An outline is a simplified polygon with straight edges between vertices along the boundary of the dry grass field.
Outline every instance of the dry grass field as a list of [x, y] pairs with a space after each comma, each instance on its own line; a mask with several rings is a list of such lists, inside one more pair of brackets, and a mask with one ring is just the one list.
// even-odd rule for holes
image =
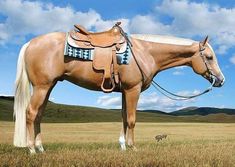
[[[123, 152], [119, 150], [118, 140], [121, 123], [44, 123], [42, 127], [44, 144], [46, 152], [41, 154], [33, 155], [29, 155], [26, 148], [14, 148], [12, 145], [13, 127], [13, 123], [7, 122], [0, 122], [0, 166], [62, 166], [115, 166], [147, 166], [171, 166], [169, 167], [196, 166], [229, 167], [235, 166], [235, 124], [217, 123], [137, 123], [136, 128], [136, 141], [137, 151], [130, 150]], [[159, 142], [153, 138], [159, 134], [168, 134], [167, 138]]]

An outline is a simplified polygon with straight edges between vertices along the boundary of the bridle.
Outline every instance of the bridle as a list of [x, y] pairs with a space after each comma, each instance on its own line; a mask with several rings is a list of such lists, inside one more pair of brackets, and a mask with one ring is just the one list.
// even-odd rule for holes
[[[162, 94], [167, 97], [173, 100], [188, 100], [202, 95], [211, 91], [216, 80], [216, 76], [213, 73], [212, 69], [209, 64], [207, 60], [206, 59], [204, 52], [206, 48], [205, 46], [201, 46], [200, 42], [199, 45], [199, 54], [203, 61], [207, 69], [208, 75], [209, 73], [210, 80], [212, 80], [211, 85], [205, 90], [195, 95], [185, 96], [176, 94], [171, 92], [164, 88], [155, 81], [152, 79], [151, 85], [155, 88]], [[141, 67], [136, 59], [133, 51], [131, 47], [131, 51], [134, 58], [139, 68], [143, 78], [145, 77], [143, 76], [147, 77], [147, 76], [141, 68]]]
[[211, 67], [208, 62], [204, 53], [204, 52], [206, 48], [205, 46], [200, 46], [200, 42], [199, 45], [199, 49], [200, 57], [201, 57], [203, 62], [204, 62], [206, 68], [209, 75], [209, 79], [213, 81], [212, 83], [214, 84], [216, 79], [216, 77], [213, 72]]

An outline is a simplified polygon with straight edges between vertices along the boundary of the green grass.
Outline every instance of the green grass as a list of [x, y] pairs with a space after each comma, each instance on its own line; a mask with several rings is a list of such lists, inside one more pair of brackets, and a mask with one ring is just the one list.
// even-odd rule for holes
[[[46, 110], [43, 114], [43, 118], [42, 122], [48, 123], [52, 122], [57, 123], [74, 123], [95, 122], [121, 122], [121, 110], [111, 110], [92, 107], [77, 106], [57, 104], [49, 102], [47, 106]], [[206, 122], [231, 123], [235, 123], [235, 115], [228, 115], [223, 113], [211, 114], [205, 116], [199, 115], [178, 116], [161, 113], [155, 113], [151, 112], [137, 112], [137, 122]], [[0, 121], [13, 121], [13, 98], [0, 98]]]
[[[33, 155], [29, 155], [27, 148], [16, 148], [12, 146], [13, 124], [8, 122], [0, 122], [1, 133], [0, 144], [0, 166], [77, 166], [94, 166], [98, 167], [105, 166], [111, 167], [122, 166], [155, 166], [166, 167], [170, 166], [181, 167], [185, 166], [192, 167], [198, 166], [219, 167], [233, 167], [235, 163], [235, 124], [201, 123], [137, 123], [136, 130], [136, 145], [138, 150], [136, 152], [129, 149], [125, 152], [120, 151], [118, 143], [118, 139], [121, 123], [68, 123], [46, 123], [42, 125], [44, 145], [46, 152], [41, 154]], [[167, 138], [158, 143], [154, 138], [158, 134], [168, 134]]]
[[175, 143], [167, 144], [161, 143], [157, 144], [153, 142], [149, 142], [147, 143], [139, 143], [139, 150], [136, 152], [130, 151], [122, 152], [117, 148], [115, 143], [101, 144], [94, 143], [88, 144], [74, 144], [70, 145], [66, 144], [55, 144], [45, 145], [47, 149], [46, 153], [30, 156], [25, 149], [16, 149], [10, 146], [0, 145], [0, 148], [9, 153], [8, 155], [0, 154], [1, 162], [1, 166], [97, 166], [95, 167], [104, 166], [114, 166], [112, 167], [120, 166], [177, 166], [210, 166], [217, 167], [215, 166], [233, 167], [235, 160], [231, 154], [235, 154], [234, 149], [231, 145], [218, 143], [216, 144], [184, 143]]

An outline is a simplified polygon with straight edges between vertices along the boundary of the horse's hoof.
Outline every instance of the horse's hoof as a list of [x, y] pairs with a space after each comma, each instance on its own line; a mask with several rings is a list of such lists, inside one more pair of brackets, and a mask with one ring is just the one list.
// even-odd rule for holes
[[128, 148], [133, 151], [138, 151], [138, 150], [135, 146], [131, 145], [129, 145]]
[[126, 151], [126, 145], [124, 144], [120, 144], [121, 148], [122, 151]]
[[42, 145], [38, 145], [37, 147], [36, 145], [36, 149], [39, 151], [37, 152], [43, 153], [45, 151]]
[[138, 151], [138, 150], [134, 145], [132, 148], [133, 151]]
[[125, 139], [124, 136], [120, 136], [119, 139], [119, 143], [121, 147], [121, 150], [123, 151], [127, 150], [126, 149]]
[[35, 155], [36, 153], [36, 151], [34, 147], [32, 148], [33, 147], [28, 147], [29, 149], [30, 155]]

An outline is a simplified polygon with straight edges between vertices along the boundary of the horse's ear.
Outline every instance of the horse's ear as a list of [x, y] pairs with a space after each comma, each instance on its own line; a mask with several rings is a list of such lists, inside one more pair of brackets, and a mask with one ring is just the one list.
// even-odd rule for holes
[[209, 39], [208, 34], [205, 39], [199, 43], [200, 49], [200, 50], [204, 50], [205, 48], [206, 43], [210, 40]]
[[200, 42], [201, 46], [203, 46], [204, 47], [209, 40], [208, 34], [204, 40]]

